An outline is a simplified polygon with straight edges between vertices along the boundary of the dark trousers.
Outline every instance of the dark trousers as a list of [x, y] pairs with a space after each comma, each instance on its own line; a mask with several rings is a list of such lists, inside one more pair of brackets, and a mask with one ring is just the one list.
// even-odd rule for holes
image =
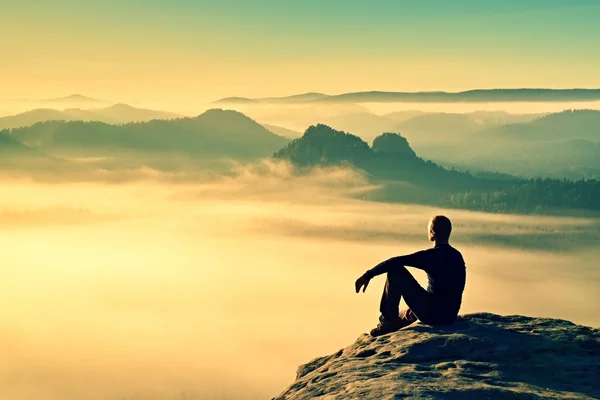
[[[396, 267], [391, 271], [387, 273], [387, 278], [380, 304], [380, 311], [384, 319], [391, 320], [398, 318], [409, 321], [416, 321], [417, 318], [427, 324], [443, 323], [436, 315], [436, 308], [432, 295], [421, 286], [406, 268], [407, 267]], [[403, 297], [409, 309], [399, 313], [399, 305]]]

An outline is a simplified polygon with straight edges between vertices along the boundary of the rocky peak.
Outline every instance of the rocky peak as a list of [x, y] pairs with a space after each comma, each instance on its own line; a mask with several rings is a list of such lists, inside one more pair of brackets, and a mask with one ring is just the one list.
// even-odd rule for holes
[[374, 139], [372, 147], [373, 151], [377, 153], [390, 154], [402, 157], [417, 158], [416, 154], [410, 146], [406, 138], [396, 133], [384, 133]]
[[338, 131], [326, 125], [318, 124], [308, 128], [302, 137], [294, 140], [287, 146], [274, 155], [278, 158], [286, 158], [299, 165], [328, 165], [337, 164], [346, 161], [350, 162], [367, 160], [371, 157], [373, 153], [368, 144], [357, 136], [342, 131]]

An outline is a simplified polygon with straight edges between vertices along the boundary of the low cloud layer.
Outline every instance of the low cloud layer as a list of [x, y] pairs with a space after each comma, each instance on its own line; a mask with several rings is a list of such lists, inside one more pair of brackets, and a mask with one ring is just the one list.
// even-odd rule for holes
[[[276, 395], [293, 379], [297, 365], [347, 345], [377, 322], [377, 306], [384, 279], [376, 278], [365, 294], [355, 295], [352, 284], [358, 275], [385, 258], [430, 246], [426, 239], [426, 222], [432, 214], [445, 213], [452, 218], [455, 228], [454, 244], [466, 255], [468, 273], [463, 312], [481, 311], [562, 318], [599, 327], [600, 304], [596, 301], [600, 283], [597, 261], [598, 220], [588, 219], [509, 216], [360, 201], [354, 194], [374, 189], [360, 173], [345, 169], [321, 169], [300, 177], [288, 164], [266, 162], [237, 168], [234, 173], [211, 177], [200, 182], [152, 178], [119, 184], [91, 183], [44, 183], [20, 180], [4, 181], [0, 209], [0, 237], [4, 250], [0, 256], [3, 279], [0, 283], [0, 345], [4, 355], [0, 363], [0, 398], [9, 400], [118, 399], [261, 399]], [[425, 284], [425, 274], [415, 271], [418, 280]]]

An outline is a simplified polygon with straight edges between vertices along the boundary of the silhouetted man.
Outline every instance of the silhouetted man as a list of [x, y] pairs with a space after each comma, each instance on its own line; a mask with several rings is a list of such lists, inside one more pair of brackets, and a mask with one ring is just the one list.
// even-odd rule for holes
[[[357, 294], [362, 287], [364, 292], [372, 278], [383, 273], [387, 273], [387, 279], [380, 305], [381, 314], [378, 326], [370, 331], [372, 336], [378, 336], [393, 332], [411, 324], [418, 319], [427, 324], [432, 325], [452, 323], [456, 319], [461, 305], [466, 276], [465, 262], [460, 252], [449, 245], [449, 239], [452, 228], [450, 220], [444, 216], [435, 216], [429, 221], [428, 230], [429, 240], [434, 243], [434, 247], [408, 255], [390, 258], [369, 270], [356, 281], [355, 286]], [[416, 267], [425, 271], [428, 276], [428, 287], [426, 291], [416, 280], [406, 268], [406, 266]], [[408, 308], [399, 313], [399, 304], [403, 296]]]

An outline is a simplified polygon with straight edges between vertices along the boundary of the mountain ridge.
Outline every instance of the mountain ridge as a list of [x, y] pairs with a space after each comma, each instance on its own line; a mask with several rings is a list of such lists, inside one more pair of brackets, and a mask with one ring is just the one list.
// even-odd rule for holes
[[82, 95], [82, 94], [75, 93], [75, 94], [68, 95], [63, 97], [51, 98], [40, 100], [42, 102], [67, 102], [72, 101], [92, 103], [101, 103], [105, 101], [101, 100]]
[[229, 156], [243, 159], [267, 156], [277, 149], [287, 144], [289, 140], [273, 133], [243, 114], [232, 110], [212, 109], [192, 118], [179, 118], [171, 120], [152, 120], [145, 122], [134, 122], [118, 125], [113, 125], [95, 121], [54, 121], [40, 122], [28, 127], [11, 129], [10, 133], [13, 139], [34, 148], [65, 149], [80, 149], [86, 152], [114, 150], [167, 151], [179, 151], [185, 153], [207, 156]]
[[55, 120], [70, 121], [97, 121], [111, 124], [115, 124], [133, 122], [143, 122], [155, 119], [172, 119], [182, 117], [179, 115], [167, 112], [134, 107], [123, 103], [118, 103], [106, 107], [85, 109], [74, 107], [61, 110], [50, 108], [38, 108], [13, 115], [0, 118], [0, 129], [9, 129], [30, 126], [36, 123]]
[[[418, 119], [409, 120], [400, 129], [422, 155], [448, 165], [468, 165], [472, 168], [501, 171], [526, 177], [535, 176], [576, 179], [587, 178], [600, 179], [600, 148], [596, 147], [600, 140], [600, 110], [575, 109], [538, 116], [529, 121], [517, 122], [497, 125], [489, 124], [482, 129], [467, 129], [467, 125], [445, 125], [438, 120], [439, 129], [433, 129], [430, 124], [417, 125]], [[577, 145], [577, 141], [586, 141], [592, 145], [586, 148]]]
[[[600, 210], [600, 182], [595, 180], [584, 180], [572, 181], [552, 179], [531, 179], [504, 175], [484, 174], [474, 175], [469, 172], [450, 169], [418, 156], [404, 137], [395, 133], [385, 133], [377, 137], [371, 146], [357, 136], [320, 124], [309, 127], [302, 137], [293, 140], [285, 147], [273, 154], [274, 158], [288, 160], [302, 171], [309, 170], [314, 167], [349, 166], [364, 171], [372, 183], [378, 185], [379, 189], [367, 194], [365, 198], [371, 200], [423, 204], [493, 212], [540, 213], [561, 214], [570, 210], [586, 211], [592, 214]], [[392, 146], [394, 151], [385, 151]]]
[[[474, 89], [456, 92], [436, 91], [403, 92], [385, 91], [373, 91], [351, 92], [334, 95], [324, 95], [313, 98], [306, 98], [301, 95], [294, 95], [282, 97], [252, 98], [242, 98], [254, 102], [320, 103], [325, 102], [414, 102], [418, 103], [439, 102], [443, 103], [450, 102], [510, 102], [517, 101], [540, 102], [575, 101], [600, 101], [600, 88], [582, 88], [562, 89], [540, 88], [509, 88], [497, 89]], [[215, 102], [225, 102], [234, 98], [223, 98]]]

